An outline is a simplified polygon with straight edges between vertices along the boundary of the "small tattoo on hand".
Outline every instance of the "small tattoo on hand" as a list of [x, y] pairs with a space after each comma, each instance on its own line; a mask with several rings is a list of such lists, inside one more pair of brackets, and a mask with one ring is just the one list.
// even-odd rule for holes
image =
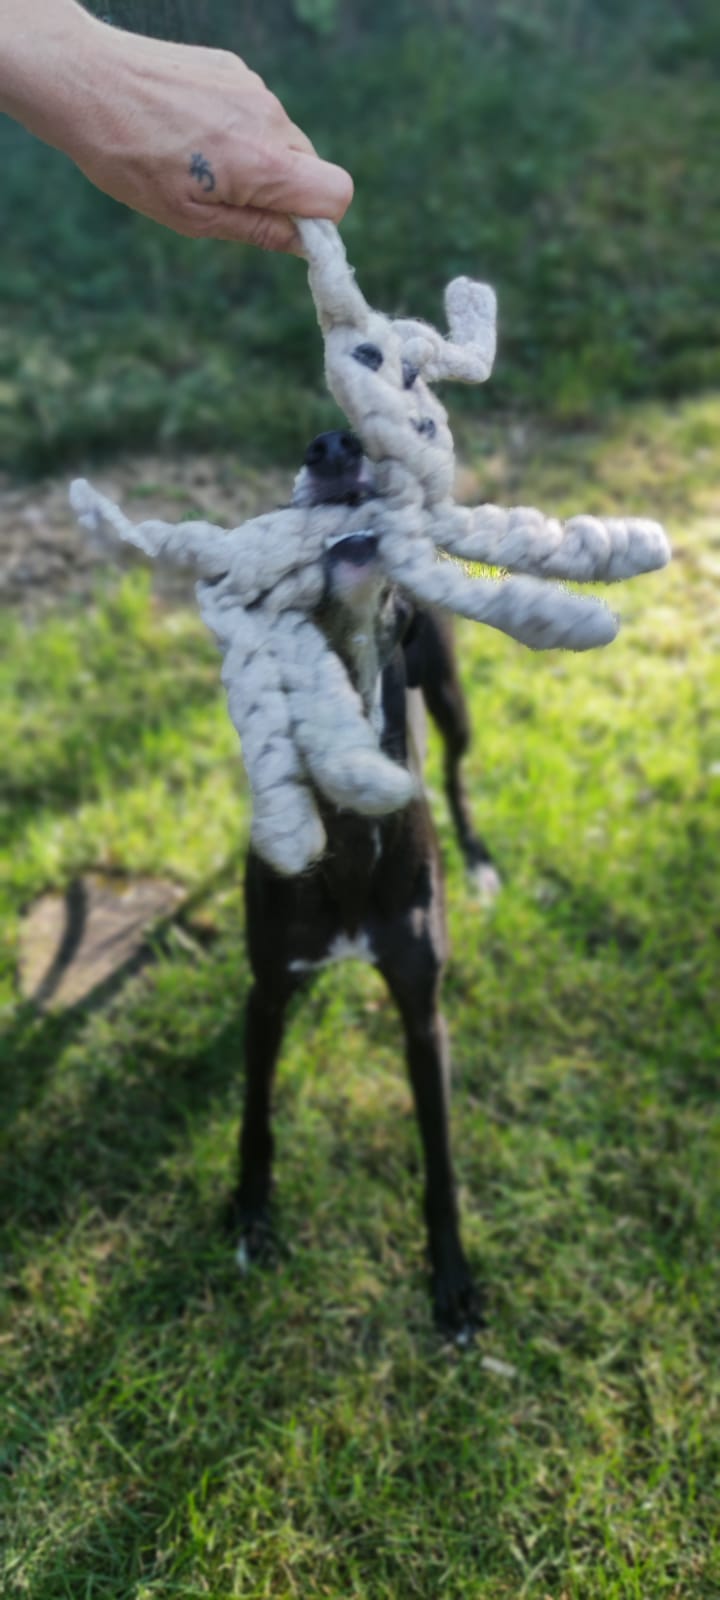
[[216, 182], [212, 168], [208, 160], [198, 151], [192, 154], [189, 170], [192, 177], [196, 178], [206, 193], [214, 191]]

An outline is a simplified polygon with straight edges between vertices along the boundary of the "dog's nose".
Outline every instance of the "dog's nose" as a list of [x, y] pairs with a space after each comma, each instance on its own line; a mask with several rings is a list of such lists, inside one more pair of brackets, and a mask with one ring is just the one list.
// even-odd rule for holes
[[331, 430], [317, 436], [309, 444], [305, 453], [305, 464], [316, 477], [325, 478], [341, 477], [347, 473], [348, 469], [358, 464], [362, 455], [362, 447], [359, 440], [350, 430]]

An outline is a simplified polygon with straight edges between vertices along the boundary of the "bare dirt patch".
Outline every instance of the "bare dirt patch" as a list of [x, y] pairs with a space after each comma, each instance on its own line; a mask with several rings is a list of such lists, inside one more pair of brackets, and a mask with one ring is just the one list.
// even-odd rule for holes
[[[107, 555], [93, 547], [76, 525], [67, 500], [72, 473], [65, 472], [24, 484], [0, 474], [0, 605], [14, 608], [30, 620], [65, 599], [79, 602], [92, 596], [100, 569], [108, 567]], [[158, 516], [176, 522], [188, 518], [202, 518], [230, 528], [260, 512], [288, 502], [292, 476], [290, 472], [241, 470], [234, 458], [194, 456], [177, 459], [149, 455], [117, 459], [107, 466], [86, 472], [96, 486], [119, 501], [134, 520]], [[159, 593], [169, 600], [184, 600], [193, 587], [187, 576], [159, 568], [153, 578]], [[137, 558], [129, 551], [112, 564], [134, 565]]]

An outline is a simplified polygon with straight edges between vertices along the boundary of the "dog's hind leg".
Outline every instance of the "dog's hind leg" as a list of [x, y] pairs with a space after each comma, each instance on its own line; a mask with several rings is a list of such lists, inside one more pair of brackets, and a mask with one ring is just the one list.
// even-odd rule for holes
[[418, 938], [408, 925], [390, 930], [379, 966], [400, 1011], [405, 1034], [407, 1062], [422, 1141], [425, 1171], [425, 1212], [432, 1277], [433, 1306], [436, 1323], [442, 1331], [451, 1333], [459, 1343], [468, 1342], [481, 1320], [480, 1307], [460, 1239], [459, 1220], [449, 1140], [449, 1054], [446, 1026], [438, 1005], [441, 966], [430, 930]]
[[501, 880], [486, 842], [475, 828], [460, 766], [470, 744], [471, 733], [467, 704], [457, 668], [452, 622], [448, 617], [430, 611], [421, 613], [417, 619], [417, 637], [411, 647], [414, 651], [415, 679], [422, 692], [428, 710], [440, 733], [443, 742], [445, 789], [447, 800], [469, 881], [477, 895], [485, 902], [493, 901], [500, 889]]

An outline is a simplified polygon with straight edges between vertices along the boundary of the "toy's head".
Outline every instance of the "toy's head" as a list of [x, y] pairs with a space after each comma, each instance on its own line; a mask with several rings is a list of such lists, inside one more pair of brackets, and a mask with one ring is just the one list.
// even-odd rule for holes
[[476, 382], [490, 373], [495, 346], [495, 296], [489, 288], [461, 279], [450, 285], [445, 299], [452, 332], [461, 334], [461, 343], [446, 341], [434, 329], [419, 322], [390, 319], [370, 308], [357, 286], [337, 231], [328, 223], [298, 220], [298, 225], [310, 269], [310, 284], [324, 338], [327, 383], [336, 401], [348, 417], [378, 471], [378, 487], [391, 503], [396, 494], [404, 501], [415, 497], [433, 505], [452, 494], [455, 455], [445, 409], [427, 385], [447, 376]]
[[[433, 501], [445, 498], [452, 492], [454, 473], [454, 450], [444, 408], [425, 383], [418, 366], [405, 357], [402, 342], [392, 322], [380, 314], [369, 312], [362, 322], [336, 324], [325, 334], [325, 357], [328, 386], [362, 440], [368, 456], [379, 467], [388, 458], [388, 440], [394, 460], [409, 464], [420, 491]], [[411, 483], [384, 480], [380, 472], [380, 490], [390, 498], [399, 489], [406, 497]]]

